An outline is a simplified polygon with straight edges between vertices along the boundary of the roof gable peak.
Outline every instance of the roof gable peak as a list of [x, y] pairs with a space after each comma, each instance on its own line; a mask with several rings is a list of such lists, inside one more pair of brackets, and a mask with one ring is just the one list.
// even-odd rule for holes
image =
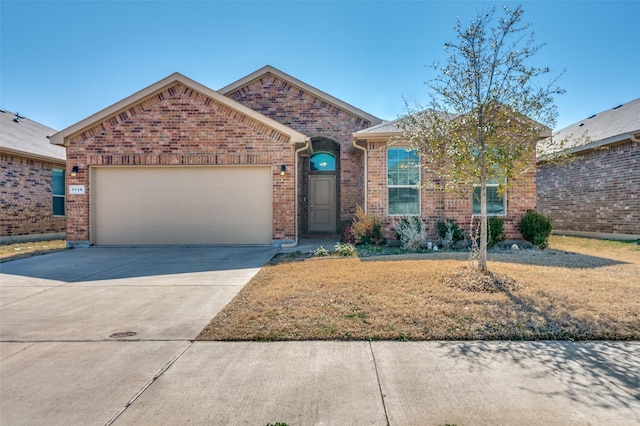
[[75, 124], [51, 136], [51, 144], [63, 145], [68, 138], [89, 129], [98, 123], [122, 113], [130, 108], [179, 83], [212, 99], [241, 114], [252, 118], [277, 131], [289, 136], [292, 143], [304, 143], [308, 137], [243, 105], [175, 71], [170, 75], [98, 112]]
[[353, 115], [364, 119], [375, 125], [382, 123], [382, 120], [333, 96], [314, 87], [270, 65], [265, 66], [242, 78], [218, 90], [218, 92], [226, 96], [270, 74], [277, 78], [286, 82], [316, 97], [348, 112]]

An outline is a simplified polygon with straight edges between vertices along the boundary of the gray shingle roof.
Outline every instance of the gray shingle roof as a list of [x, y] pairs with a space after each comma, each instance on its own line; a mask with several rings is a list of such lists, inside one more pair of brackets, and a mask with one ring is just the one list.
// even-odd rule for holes
[[[579, 121], [554, 133], [553, 136], [554, 140], [560, 140], [567, 137], [579, 138], [586, 131], [589, 138], [589, 142], [582, 145], [585, 150], [597, 146], [601, 146], [627, 139], [632, 135], [636, 135], [640, 133], [640, 98], [634, 100], [610, 109], [604, 111]], [[575, 146], [574, 151], [582, 150]]]
[[0, 110], [0, 151], [22, 155], [27, 157], [58, 162], [64, 162], [66, 158], [66, 151], [64, 147], [52, 145], [47, 137], [55, 133], [56, 130], [24, 117], [17, 119], [16, 113], [4, 110]]
[[[397, 123], [404, 118], [403, 117], [394, 120], [382, 122], [382, 123], [354, 133], [354, 136], [359, 137], [365, 138], [368, 136], [397, 134], [401, 134], [401, 130]], [[443, 112], [436, 113], [443, 118], [454, 119], [456, 116], [452, 114], [443, 113]], [[422, 114], [425, 112], [419, 112], [416, 114]]]

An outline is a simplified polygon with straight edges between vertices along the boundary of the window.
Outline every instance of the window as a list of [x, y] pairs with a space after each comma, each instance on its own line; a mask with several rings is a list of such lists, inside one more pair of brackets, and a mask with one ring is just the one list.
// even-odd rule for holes
[[53, 168], [52, 188], [53, 198], [53, 216], [65, 216], [65, 170], [56, 168]]
[[327, 153], [318, 153], [313, 155], [310, 159], [310, 171], [335, 171], [335, 156], [331, 154]]
[[[495, 179], [488, 179], [487, 184], [487, 215], [506, 215], [506, 194], [502, 197], [499, 196], [498, 191], [499, 181]], [[481, 189], [479, 185], [475, 185], [473, 193], [473, 215], [480, 215], [481, 213], [480, 199], [481, 195]]]
[[420, 214], [420, 163], [418, 155], [412, 150], [405, 148], [390, 148], [387, 152], [387, 175], [388, 197], [388, 214], [404, 216]]

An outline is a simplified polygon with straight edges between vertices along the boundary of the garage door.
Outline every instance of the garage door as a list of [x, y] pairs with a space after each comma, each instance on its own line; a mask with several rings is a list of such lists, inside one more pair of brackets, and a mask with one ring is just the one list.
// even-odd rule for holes
[[92, 168], [91, 203], [91, 215], [92, 243], [99, 245], [207, 244], [272, 244], [272, 226], [271, 167], [230, 166], [226, 167], [116, 167]]

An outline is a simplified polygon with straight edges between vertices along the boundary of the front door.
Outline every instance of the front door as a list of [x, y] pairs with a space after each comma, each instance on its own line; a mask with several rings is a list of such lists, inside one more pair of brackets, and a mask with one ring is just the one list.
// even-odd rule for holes
[[309, 232], [336, 232], [336, 192], [335, 181], [336, 177], [333, 175], [309, 175], [309, 182], [308, 228]]

